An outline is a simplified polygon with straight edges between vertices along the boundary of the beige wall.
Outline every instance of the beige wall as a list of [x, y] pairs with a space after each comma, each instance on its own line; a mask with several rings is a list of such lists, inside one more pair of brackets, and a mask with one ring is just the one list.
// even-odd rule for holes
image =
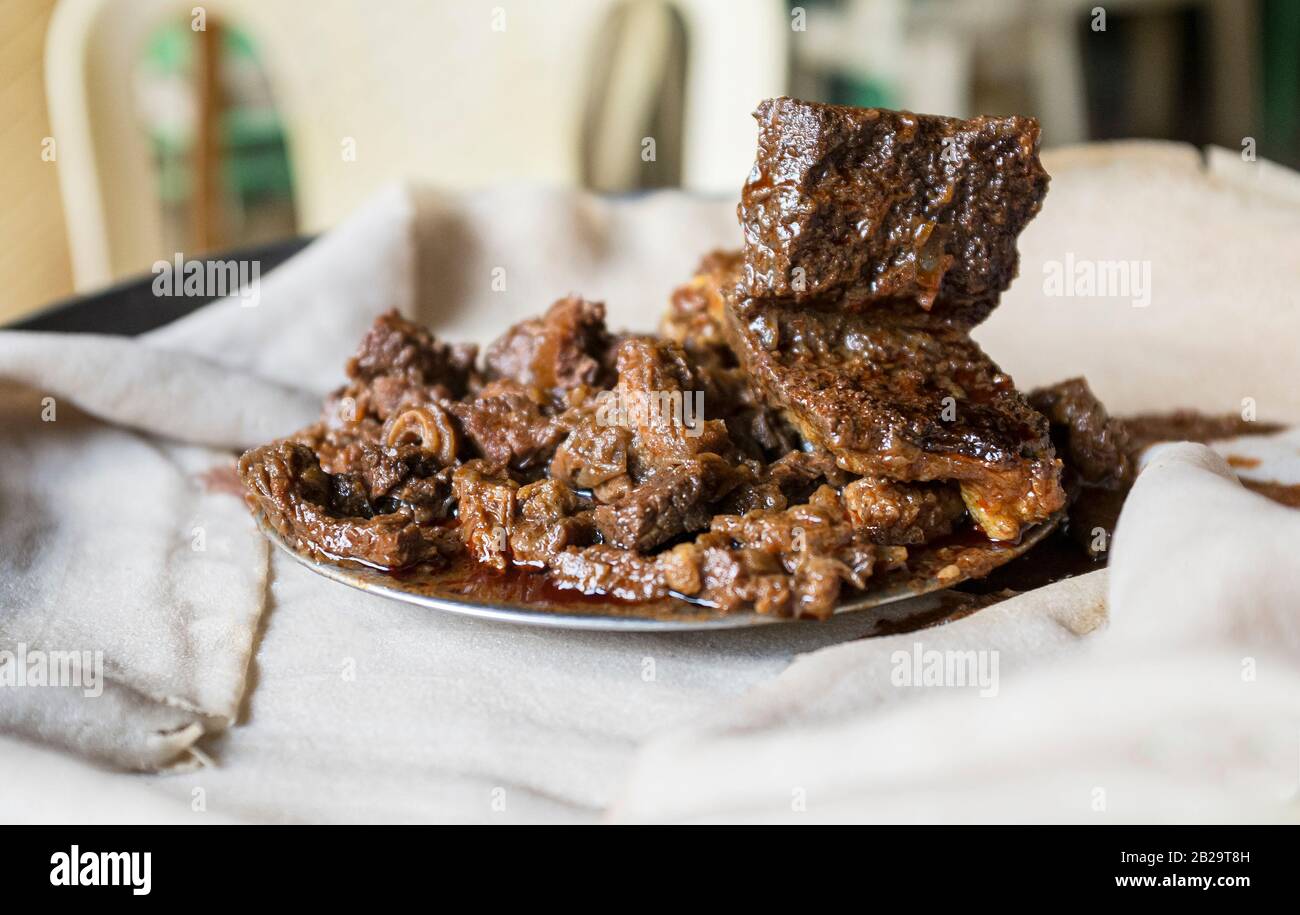
[[42, 140], [50, 134], [44, 91], [43, 58], [45, 35], [55, 0], [5, 0], [0, 3], [0, 324], [72, 292], [72, 279], [55, 163], [42, 160]]

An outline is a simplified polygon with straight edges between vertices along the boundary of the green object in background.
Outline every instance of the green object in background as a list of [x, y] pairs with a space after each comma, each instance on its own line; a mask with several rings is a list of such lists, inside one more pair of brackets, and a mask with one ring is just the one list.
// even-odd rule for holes
[[828, 84], [830, 99], [834, 103], [873, 108], [900, 108], [896, 95], [886, 83], [880, 80], [869, 78], [862, 78], [845, 74], [834, 74], [829, 77]]
[[[818, 100], [860, 107], [891, 108], [901, 107], [899, 95], [889, 81], [879, 77], [865, 75], [860, 71], [851, 71], [841, 68], [818, 67], [816, 75], [822, 90]], [[839, 0], [787, 0], [787, 10], [792, 11], [797, 8], [804, 8], [810, 20], [814, 18], [817, 7], [842, 9], [843, 3]]]
[[[271, 198], [292, 200], [292, 179], [282, 125], [269, 99], [255, 100], [232, 98], [221, 119], [223, 182], [226, 192], [243, 201]], [[147, 123], [158, 164], [161, 200], [168, 204], [182, 204], [189, 200], [192, 181], [190, 156], [194, 140], [191, 124], [181, 117], [171, 120], [156, 118]], [[189, 92], [196, 46], [187, 21], [158, 29], [146, 45], [143, 63], [145, 78], [156, 82], [156, 88], [171, 82], [173, 92]], [[241, 31], [227, 26], [223, 31], [223, 72], [254, 71], [261, 76], [255, 45]]]
[[1261, 17], [1263, 58], [1261, 67], [1262, 125], [1259, 152], [1262, 156], [1300, 168], [1300, 4], [1294, 0], [1263, 0]]

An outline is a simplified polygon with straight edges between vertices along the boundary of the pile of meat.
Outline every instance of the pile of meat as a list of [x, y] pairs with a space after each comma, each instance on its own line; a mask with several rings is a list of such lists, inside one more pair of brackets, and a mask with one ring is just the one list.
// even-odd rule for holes
[[[508, 330], [480, 356], [475, 346], [447, 344], [392, 312], [378, 319], [347, 366], [348, 384], [328, 399], [320, 422], [287, 439], [247, 452], [238, 466], [252, 506], [302, 549], [389, 570], [471, 560], [495, 568], [530, 566], [562, 588], [637, 602], [675, 595], [729, 610], [818, 617], [830, 614], [845, 588], [863, 589], [881, 571], [905, 569], [913, 554], [974, 526], [990, 541], [1011, 541], [1060, 512], [1078, 486], [1120, 487], [1129, 473], [1121, 433], [1080, 380], [1025, 397], [968, 336], [1016, 273], [1016, 236], [1037, 211], [1049, 181], [1037, 158], [1037, 123], [1020, 117], [959, 120], [776, 99], [759, 106], [760, 150], [740, 204], [744, 251], [708, 255], [693, 278], [673, 293], [660, 336], [611, 334], [601, 305], [571, 296]], [[955, 550], [952, 581], [987, 571], [987, 560]]]

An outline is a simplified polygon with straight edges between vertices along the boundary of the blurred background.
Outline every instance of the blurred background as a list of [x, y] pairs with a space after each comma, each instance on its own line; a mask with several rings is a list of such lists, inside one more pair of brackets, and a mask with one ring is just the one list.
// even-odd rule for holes
[[1024, 113], [1041, 119], [1045, 146], [1131, 137], [1212, 144], [1300, 167], [1300, 0], [648, 0], [211, 0], [0, 0], [0, 323], [144, 271], [155, 261], [259, 245], [327, 229], [385, 183], [409, 178], [456, 190], [513, 182], [546, 182], [618, 194], [668, 187], [735, 197], [752, 161], [755, 128], [748, 114], [761, 97], [776, 95], [958, 115]]

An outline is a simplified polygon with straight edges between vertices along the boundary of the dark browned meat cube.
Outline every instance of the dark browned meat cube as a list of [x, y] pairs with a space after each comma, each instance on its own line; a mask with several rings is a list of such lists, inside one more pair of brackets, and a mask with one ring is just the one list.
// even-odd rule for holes
[[604, 323], [605, 305], [571, 296], [553, 304], [542, 317], [529, 319], [514, 325], [488, 347], [485, 359], [491, 378], [514, 380], [524, 386], [535, 386], [548, 391], [568, 389], [580, 384], [596, 384], [602, 373], [602, 359], [607, 356], [612, 342]]
[[475, 396], [449, 405], [449, 409], [459, 422], [469, 440], [482, 455], [496, 465], [506, 465], [521, 470], [540, 466], [548, 462], [565, 433], [555, 417], [545, 415], [531, 394], [534, 389], [526, 388], [518, 382], [509, 379], [489, 382]]
[[697, 458], [665, 469], [612, 504], [598, 506], [594, 511], [594, 522], [605, 541], [624, 549], [647, 552], [682, 534], [707, 528], [714, 514], [714, 504], [739, 482], [741, 476], [727, 462], [713, 454], [704, 454]]
[[1039, 129], [1035, 119], [1020, 117], [980, 117], [969, 120], [778, 99], [762, 101], [755, 114], [760, 126], [757, 159], [743, 191], [739, 212], [745, 238], [743, 283], [749, 296], [782, 298], [797, 302], [832, 301], [839, 307], [878, 305], [930, 311], [971, 327], [987, 316], [1015, 276], [1018, 263], [1016, 237], [1038, 211], [1050, 179], [1038, 159]]
[[376, 379], [388, 377], [407, 387], [422, 387], [442, 386], [451, 397], [462, 397], [473, 376], [478, 346], [465, 344], [451, 345], [438, 340], [423, 326], [405, 319], [394, 309], [378, 317], [362, 341], [357, 354], [347, 363], [346, 370], [350, 380], [373, 383]]
[[1049, 420], [1061, 450], [1068, 455], [1070, 465], [1086, 483], [1096, 486], [1119, 487], [1130, 484], [1134, 467], [1129, 452], [1129, 438], [1123, 423], [1110, 417], [1104, 406], [1091, 390], [1086, 380], [1080, 376], [1030, 391], [1027, 396], [1028, 401]]

